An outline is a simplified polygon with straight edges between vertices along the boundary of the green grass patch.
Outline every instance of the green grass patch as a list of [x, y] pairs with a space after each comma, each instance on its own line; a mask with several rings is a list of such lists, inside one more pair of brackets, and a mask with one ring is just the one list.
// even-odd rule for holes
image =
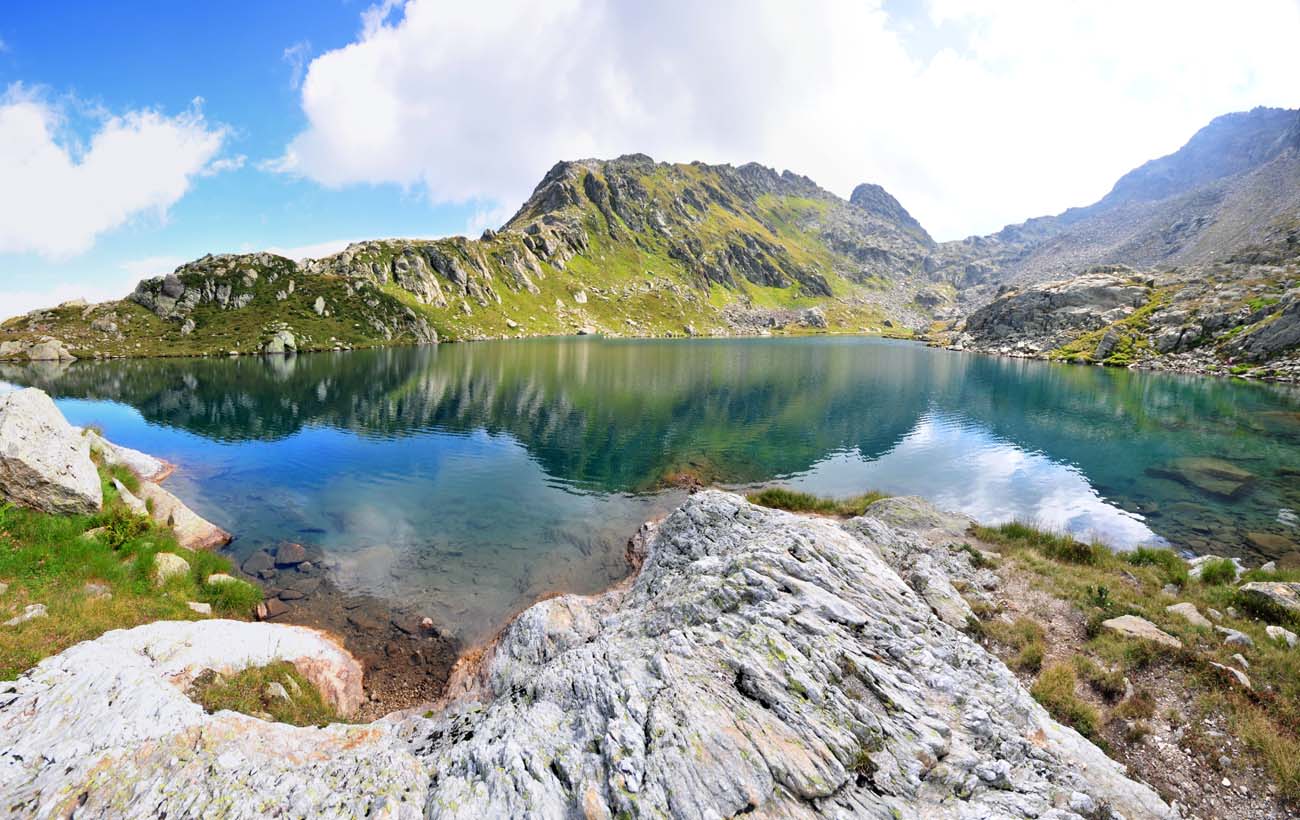
[[779, 487], [772, 487], [747, 494], [747, 499], [752, 503], [762, 506], [794, 512], [803, 512], [848, 517], [862, 515], [871, 504], [888, 497], [885, 493], [873, 492], [844, 499], [832, 499]]
[[1016, 654], [1011, 658], [1010, 665], [1020, 671], [1037, 672], [1041, 668], [1045, 653], [1044, 632], [1039, 624], [1026, 617], [1021, 617], [1010, 623], [999, 620], [993, 620], [983, 624], [983, 633], [994, 640], [1014, 650]]
[[[58, 516], [0, 504], [0, 579], [10, 587], [0, 598], [0, 620], [11, 618], [30, 604], [45, 604], [48, 615], [5, 629], [0, 646], [0, 680], [13, 679], [46, 657], [84, 640], [93, 639], [106, 631], [166, 619], [196, 619], [201, 617], [186, 606], [188, 601], [211, 602], [215, 614], [246, 619], [261, 596], [259, 588], [241, 581], [224, 588], [204, 583], [212, 572], [231, 572], [231, 563], [216, 553], [187, 551], [178, 545], [170, 531], [127, 511], [118, 501], [109, 500], [104, 511], [94, 516]], [[189, 563], [190, 571], [158, 587], [153, 580], [154, 556], [161, 551], [176, 553]], [[97, 535], [85, 535], [94, 528], [103, 528]]]
[[1006, 546], [1030, 548], [1054, 560], [1080, 564], [1096, 564], [1107, 550], [1099, 544], [1083, 544], [1067, 534], [1052, 532], [1018, 520], [991, 527], [975, 525], [970, 533], [975, 537], [988, 542]]
[[250, 667], [230, 675], [224, 675], [208, 670], [195, 679], [187, 694], [209, 713], [228, 710], [299, 726], [324, 726], [342, 720], [334, 708], [324, 700], [319, 691], [290, 663], [279, 661], [264, 666]]
[[1077, 679], [1072, 666], [1064, 663], [1056, 663], [1044, 669], [1031, 689], [1031, 695], [1059, 722], [1072, 727], [1081, 734], [1095, 742], [1099, 740], [1100, 717], [1096, 708], [1079, 697], [1076, 691]]

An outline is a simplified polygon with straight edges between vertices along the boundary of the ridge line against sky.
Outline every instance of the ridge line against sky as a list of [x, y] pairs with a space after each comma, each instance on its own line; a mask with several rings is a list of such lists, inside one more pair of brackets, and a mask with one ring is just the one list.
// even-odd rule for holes
[[663, 161], [756, 162], [801, 173], [843, 197], [859, 182], [882, 183], [938, 239], [955, 239], [1097, 200], [1130, 168], [1176, 149], [1216, 115], [1263, 105], [1300, 107], [1300, 5], [1292, 0], [1245, 0], [1230, 7], [1208, 2], [1034, 2], [1030, 0], [826, 0], [805, 5], [773, 0], [636, 4], [610, 0], [490, 0], [468, 4], [438, 0], [247, 3], [200, 1], [162, 11], [142, 3], [21, 3], [0, 21], [0, 317], [76, 297], [120, 298], [143, 276], [159, 274], [205, 253], [272, 249], [293, 256], [323, 255], [357, 239], [474, 233], [508, 219], [548, 168], [561, 159], [643, 152]]

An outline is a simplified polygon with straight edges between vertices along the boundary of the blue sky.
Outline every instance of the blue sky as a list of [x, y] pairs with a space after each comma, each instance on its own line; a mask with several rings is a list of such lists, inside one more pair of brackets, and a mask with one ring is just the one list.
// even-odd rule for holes
[[883, 183], [940, 239], [955, 238], [1097, 199], [1125, 169], [1176, 148], [1213, 116], [1262, 104], [1300, 106], [1300, 11], [1295, 0], [1248, 0], [1227, 9], [1209, 2], [1070, 3], [1041, 0], [826, 0], [802, 7], [779, 0], [637, 3], [614, 0], [481, 0], [470, 5], [443, 0], [195, 2], [11, 2], [0, 16], [0, 317], [82, 294], [95, 300], [123, 295], [137, 279], [209, 252], [278, 249], [295, 256], [329, 252], [354, 239], [470, 233], [502, 223], [555, 160], [641, 151], [671, 161], [759, 162], [806, 173], [841, 196], [862, 180]]

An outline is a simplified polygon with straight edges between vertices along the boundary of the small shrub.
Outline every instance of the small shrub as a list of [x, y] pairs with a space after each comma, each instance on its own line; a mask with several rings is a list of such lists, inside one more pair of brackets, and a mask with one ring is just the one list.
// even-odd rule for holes
[[1099, 695], [1109, 701], [1114, 701], [1121, 697], [1127, 689], [1125, 675], [1119, 670], [1106, 670], [1087, 657], [1082, 655], [1074, 657], [1074, 667], [1079, 676]]
[[1125, 732], [1125, 739], [1128, 744], [1135, 745], [1139, 743], [1152, 733], [1152, 728], [1148, 723], [1142, 720], [1137, 720], [1128, 726]]
[[1201, 567], [1200, 580], [1204, 585], [1215, 586], [1229, 584], [1236, 580], [1237, 570], [1235, 564], [1229, 559], [1224, 558], [1207, 562]]
[[1104, 585], [1099, 585], [1095, 587], [1088, 586], [1086, 590], [1087, 599], [1089, 604], [1103, 610], [1110, 610], [1114, 605], [1114, 601], [1111, 597], [1109, 588]]
[[1032, 696], [1058, 721], [1070, 726], [1087, 738], [1097, 740], [1100, 720], [1097, 710], [1078, 696], [1076, 692], [1077, 679], [1070, 665], [1058, 663], [1045, 668], [1031, 689]]
[[[1151, 696], [1146, 691], [1136, 691], [1134, 695], [1117, 705], [1112, 711], [1112, 717], [1124, 720], [1149, 720], [1155, 715], [1155, 703]], [[1179, 719], [1169, 721], [1176, 726], [1182, 722], [1182, 717], [1174, 710]]]
[[122, 506], [114, 506], [105, 513], [100, 524], [104, 529], [103, 539], [113, 549], [120, 549], [128, 542], [140, 537], [149, 531], [152, 525], [148, 519], [134, 514]]

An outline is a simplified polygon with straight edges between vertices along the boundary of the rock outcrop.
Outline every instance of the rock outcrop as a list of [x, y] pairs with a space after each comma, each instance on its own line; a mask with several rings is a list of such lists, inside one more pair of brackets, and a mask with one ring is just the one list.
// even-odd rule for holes
[[29, 388], [0, 396], [0, 498], [25, 507], [58, 514], [90, 514], [99, 511], [103, 500], [100, 479], [90, 456], [90, 442], [67, 422], [49, 397], [39, 389]]
[[453, 678], [450, 699], [427, 716], [394, 716], [370, 725], [293, 728], [226, 712], [207, 716], [181, 693], [186, 682], [210, 665], [231, 669], [276, 658], [321, 658], [326, 642], [297, 628], [217, 622], [161, 624], [111, 633], [46, 660], [14, 683], [0, 685], [0, 795], [5, 806], [29, 815], [94, 817], [207, 815], [256, 818], [278, 810], [306, 816], [462, 817], [839, 816], [930, 818], [1122, 816], [1133, 820], [1177, 815], [1079, 734], [1052, 721], [1003, 665], [948, 622], [889, 563], [915, 568], [923, 554], [934, 571], [963, 561], [942, 518], [927, 515], [920, 501], [888, 506], [844, 526], [751, 506], [738, 496], [713, 491], [698, 493], [658, 525], [646, 525], [629, 546], [641, 572], [620, 587], [593, 598], [565, 595], [529, 607]]

